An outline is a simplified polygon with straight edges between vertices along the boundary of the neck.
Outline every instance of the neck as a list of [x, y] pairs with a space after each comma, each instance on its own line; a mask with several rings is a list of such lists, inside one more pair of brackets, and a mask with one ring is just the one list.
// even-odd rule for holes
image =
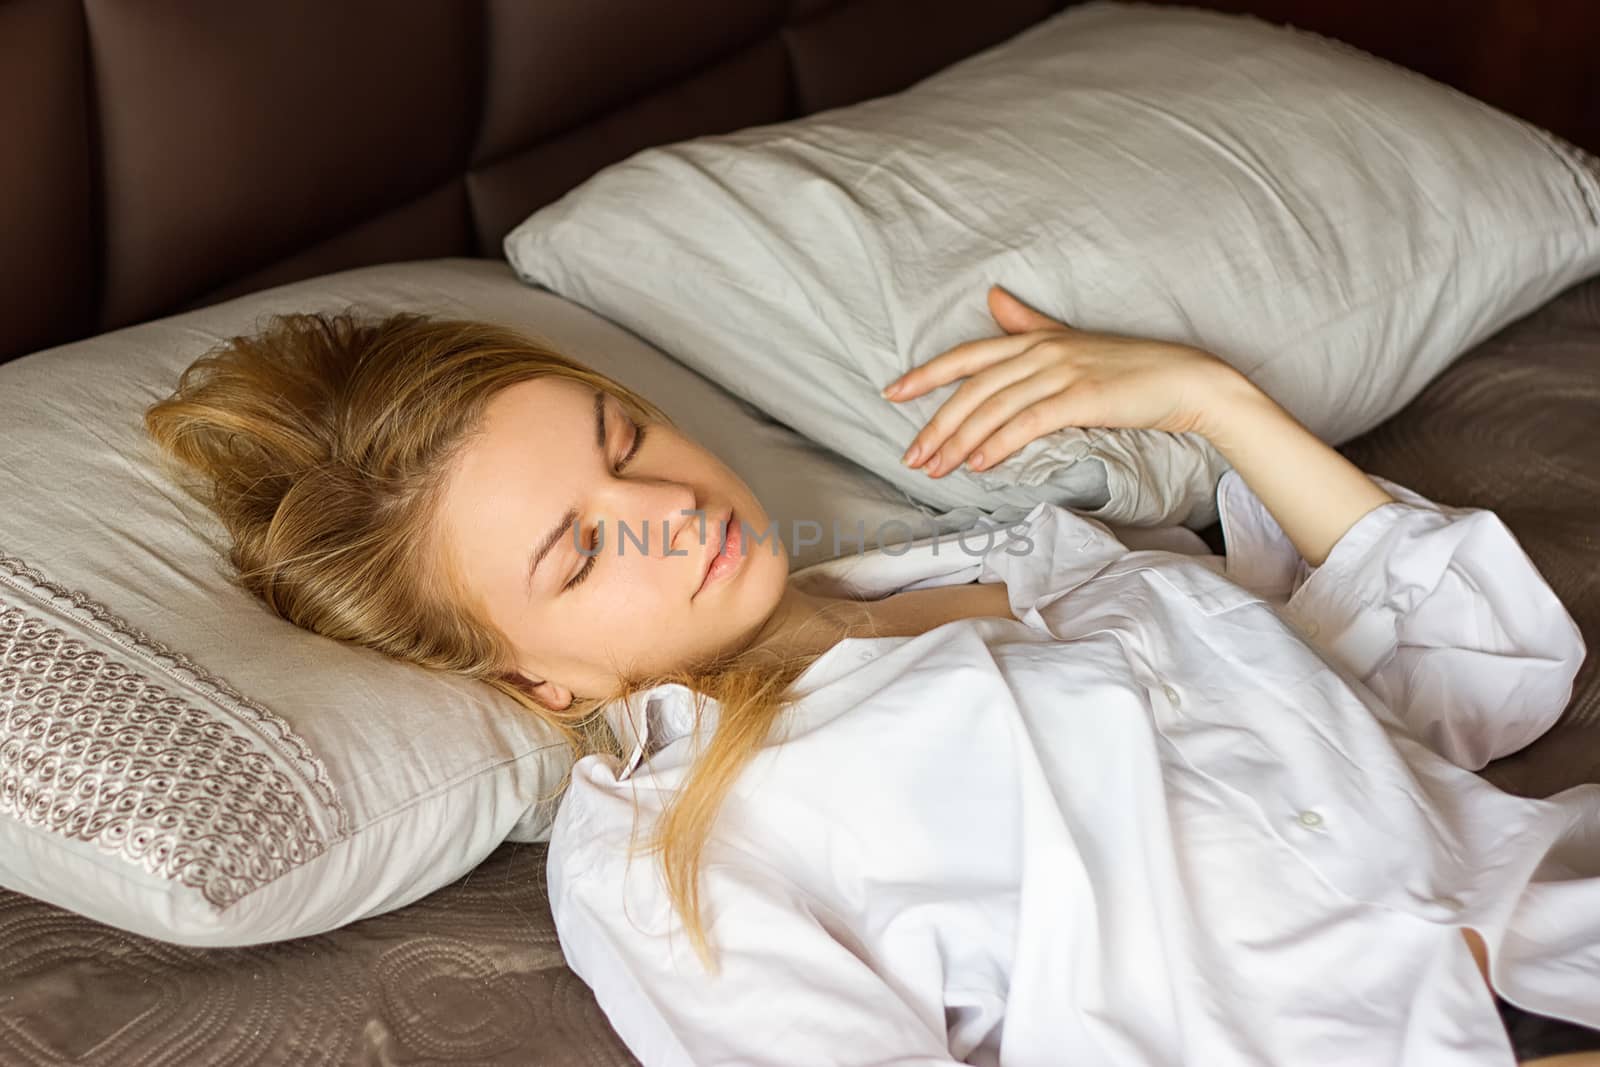
[[758, 630], [750, 646], [764, 646], [785, 655], [819, 655], [843, 638], [863, 636], [916, 636], [946, 622], [973, 617], [1013, 618], [1004, 583], [975, 583], [900, 592], [878, 600], [859, 600], [808, 593], [789, 584], [776, 608]]
[[882, 635], [882, 601], [859, 601], [841, 597], [813, 594], [786, 583], [784, 594], [775, 609], [760, 626], [749, 647], [761, 647], [786, 656], [819, 655], [845, 637]]

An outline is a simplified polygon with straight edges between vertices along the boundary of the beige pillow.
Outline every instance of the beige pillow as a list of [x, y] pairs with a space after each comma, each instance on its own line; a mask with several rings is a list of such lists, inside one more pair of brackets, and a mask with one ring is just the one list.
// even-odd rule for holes
[[[363, 269], [307, 281], [40, 353], [0, 367], [0, 884], [146, 936], [195, 945], [241, 945], [312, 934], [405, 904], [464, 875], [502, 841], [546, 838], [554, 803], [542, 803], [570, 767], [566, 749], [538, 720], [488, 685], [417, 668], [297, 629], [232, 583], [221, 524], [163, 475], [140, 421], [145, 406], [171, 392], [182, 369], [216, 342], [253, 329], [268, 313], [359, 306], [370, 311], [420, 310], [491, 321], [533, 332], [641, 391], [731, 463], [781, 522], [902, 519], [923, 537], [925, 513], [884, 483], [770, 421], [625, 331], [558, 297], [529, 290], [498, 260], [445, 260]], [[831, 545], [806, 548], [795, 566], [824, 557]]]

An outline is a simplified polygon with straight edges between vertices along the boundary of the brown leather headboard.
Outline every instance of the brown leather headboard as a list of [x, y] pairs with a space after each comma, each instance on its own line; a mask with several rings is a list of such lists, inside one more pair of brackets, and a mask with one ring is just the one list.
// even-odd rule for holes
[[[1060, 10], [1060, 0], [52, 0], [0, 1], [0, 359], [283, 282], [369, 263], [450, 255], [500, 256], [500, 238], [522, 218], [604, 166], [647, 146], [784, 119], [894, 91]], [[1600, 148], [1600, 104], [1593, 57], [1600, 53], [1600, 5], [1584, 0], [1219, 0], [1209, 6], [1253, 12], [1336, 36], [1445, 80], [1591, 148]]]

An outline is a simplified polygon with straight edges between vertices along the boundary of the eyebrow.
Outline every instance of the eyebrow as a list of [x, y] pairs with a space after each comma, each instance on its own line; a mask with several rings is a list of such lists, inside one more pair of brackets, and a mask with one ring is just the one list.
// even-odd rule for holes
[[[569, 508], [555, 527], [545, 535], [530, 556], [525, 585], [525, 595], [531, 597], [534, 574], [540, 562], [546, 557], [556, 544], [571, 528], [578, 518], [578, 508]], [[594, 394], [595, 441], [597, 449], [604, 453], [606, 436], [605, 393], [596, 387]]]

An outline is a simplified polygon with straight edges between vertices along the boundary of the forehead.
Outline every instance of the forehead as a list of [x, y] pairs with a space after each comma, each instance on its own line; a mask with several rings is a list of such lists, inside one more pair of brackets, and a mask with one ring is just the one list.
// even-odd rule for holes
[[576, 419], [592, 422], [595, 388], [585, 383], [561, 377], [545, 376], [515, 383], [502, 388], [492, 396], [485, 408], [481, 437], [490, 432], [499, 433], [536, 430], [549, 419], [557, 419], [568, 425]]
[[481, 422], [454, 457], [435, 516], [436, 547], [447, 588], [494, 624], [514, 624], [523, 610], [522, 589], [528, 551], [579, 496], [583, 479], [592, 475], [596, 454], [593, 386], [566, 378], [542, 377], [505, 386], [488, 401]]
[[594, 389], [582, 382], [544, 377], [508, 385], [489, 400], [480, 426], [463, 444], [446, 479], [438, 521], [449, 543], [452, 568], [458, 575], [503, 580], [505, 575], [483, 575], [483, 569], [500, 570], [496, 563], [519, 545], [519, 536], [551, 527], [572, 503], [585, 473], [593, 467], [595, 452]]
[[581, 382], [547, 377], [515, 383], [500, 390], [486, 405], [479, 427], [467, 438], [456, 458], [447, 495], [455, 505], [478, 511], [491, 504], [498, 509], [517, 502], [526, 503], [562, 490], [562, 474], [595, 448], [595, 389]]

